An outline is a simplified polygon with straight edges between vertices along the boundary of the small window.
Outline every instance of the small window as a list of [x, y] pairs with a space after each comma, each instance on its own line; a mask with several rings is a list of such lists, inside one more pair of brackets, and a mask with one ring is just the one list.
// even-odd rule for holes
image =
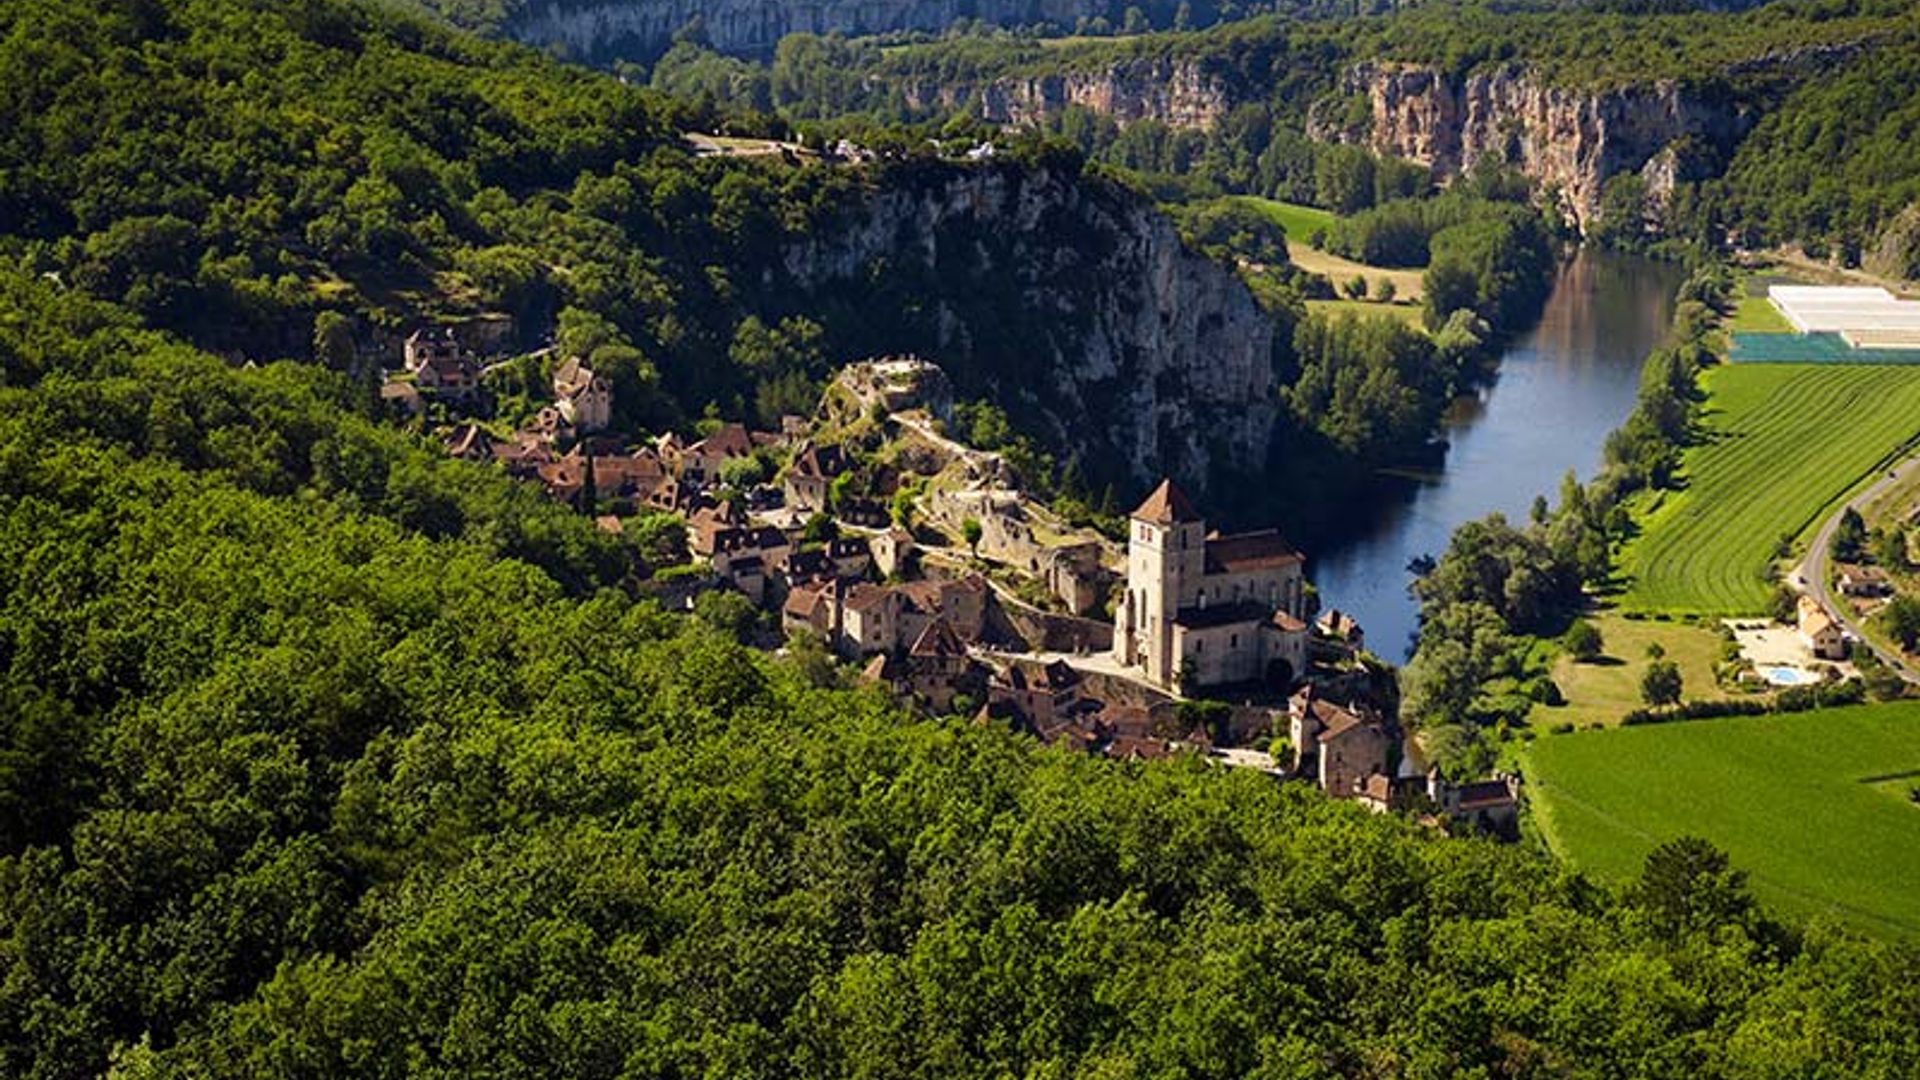
[[1238, 638], [1237, 633], [1230, 635], [1230, 648], [1238, 649]]

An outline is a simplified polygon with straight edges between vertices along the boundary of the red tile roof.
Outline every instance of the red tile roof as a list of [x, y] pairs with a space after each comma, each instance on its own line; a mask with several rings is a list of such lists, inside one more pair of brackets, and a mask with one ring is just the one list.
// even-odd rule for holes
[[1205, 569], [1208, 574], [1272, 568], [1299, 563], [1304, 559], [1277, 530], [1265, 530], [1229, 536], [1208, 538], [1206, 542]]
[[1134, 519], [1156, 524], [1170, 524], [1178, 522], [1193, 522], [1202, 520], [1185, 495], [1169, 478], [1164, 480], [1131, 515]]

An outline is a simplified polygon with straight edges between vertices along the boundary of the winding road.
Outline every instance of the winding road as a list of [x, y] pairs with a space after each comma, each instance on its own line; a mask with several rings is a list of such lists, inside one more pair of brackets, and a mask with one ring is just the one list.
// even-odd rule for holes
[[1854, 638], [1868, 648], [1885, 664], [1909, 683], [1920, 685], [1920, 673], [1903, 657], [1883, 649], [1867, 637], [1848, 604], [1835, 601], [1827, 584], [1833, 537], [1847, 509], [1859, 509], [1920, 468], [1920, 457], [1913, 457], [1902, 462], [1847, 502], [1824, 522], [1812, 540], [1808, 554], [1796, 570], [1796, 577], [1808, 593], [1839, 621]]

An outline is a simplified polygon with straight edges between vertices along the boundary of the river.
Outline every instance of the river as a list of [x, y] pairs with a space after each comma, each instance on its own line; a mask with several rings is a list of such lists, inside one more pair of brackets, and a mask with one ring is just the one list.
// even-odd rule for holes
[[1416, 606], [1408, 591], [1408, 563], [1421, 555], [1440, 555], [1457, 526], [1496, 511], [1523, 520], [1537, 494], [1556, 498], [1561, 479], [1570, 468], [1586, 480], [1600, 466], [1605, 439], [1632, 411], [1643, 360], [1667, 331], [1682, 270], [1674, 265], [1635, 257], [1584, 250], [1562, 268], [1538, 323], [1504, 351], [1492, 381], [1475, 395], [1461, 398], [1449, 413], [1442, 436], [1450, 443], [1440, 471], [1429, 475], [1391, 477], [1371, 506], [1355, 509], [1354, 527], [1310, 559], [1309, 576], [1321, 593], [1322, 605], [1353, 614], [1366, 634], [1369, 648], [1389, 660], [1405, 660], [1417, 629]]

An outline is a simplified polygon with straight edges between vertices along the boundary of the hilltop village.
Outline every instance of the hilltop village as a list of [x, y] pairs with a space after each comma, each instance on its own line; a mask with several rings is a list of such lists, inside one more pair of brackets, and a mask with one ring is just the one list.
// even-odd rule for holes
[[1307, 783], [1377, 811], [1412, 811], [1435, 823], [1512, 836], [1517, 828], [1518, 782], [1505, 776], [1463, 785], [1407, 767], [1391, 672], [1365, 651], [1364, 629], [1318, 597], [1305, 577], [1305, 557], [1274, 528], [1223, 536], [1172, 479], [1163, 480], [1129, 515], [1064, 515], [1032, 495], [1006, 454], [966, 445], [952, 435], [960, 405], [942, 369], [917, 357], [884, 358], [846, 366], [828, 386], [814, 416], [784, 416], [775, 431], [716, 421], [634, 443], [613, 432], [614, 386], [578, 358], [539, 357], [551, 397], [515, 423], [498, 413], [487, 366], [451, 330], [417, 331], [380, 394], [395, 417], [437, 432], [450, 456], [494, 464], [633, 542], [635, 590], [674, 610], [693, 611], [709, 596], [737, 596], [766, 648], [827, 653], [932, 715], [958, 715], [1027, 732], [1047, 743], [1119, 759], [1152, 759], [1185, 752]]

